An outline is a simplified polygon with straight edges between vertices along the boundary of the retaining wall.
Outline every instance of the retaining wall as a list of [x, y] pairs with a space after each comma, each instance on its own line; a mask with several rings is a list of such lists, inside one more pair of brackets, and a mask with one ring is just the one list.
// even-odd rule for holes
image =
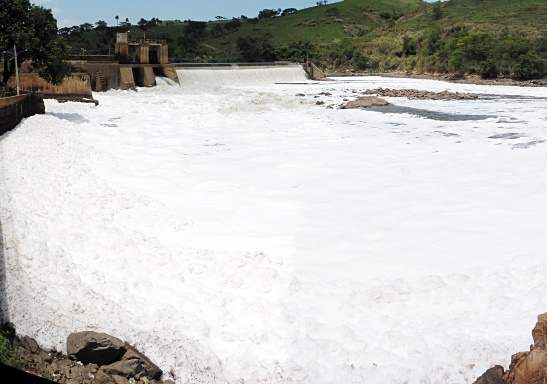
[[45, 108], [42, 94], [35, 94], [27, 93], [16, 96], [0, 98], [0, 135], [12, 129], [23, 120], [21, 119], [37, 114], [45, 114]]

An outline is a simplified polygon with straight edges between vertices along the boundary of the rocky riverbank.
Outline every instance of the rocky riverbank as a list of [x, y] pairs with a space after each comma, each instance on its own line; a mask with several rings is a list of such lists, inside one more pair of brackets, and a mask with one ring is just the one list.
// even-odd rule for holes
[[483, 79], [479, 76], [462, 76], [427, 74], [417, 74], [406, 72], [385, 72], [373, 73], [351, 72], [335, 72], [326, 74], [327, 77], [341, 77], [364, 76], [377, 76], [399, 78], [408, 78], [425, 79], [445, 81], [456, 83], [483, 85], [496, 85], [515, 86], [538, 87], [547, 87], [547, 78], [528, 80], [519, 80], [507, 78]]
[[547, 313], [538, 315], [537, 323], [532, 331], [533, 343], [530, 347], [530, 351], [517, 353], [511, 356], [511, 363], [507, 371], [500, 365], [491, 368], [478, 378], [473, 384], [545, 384], [547, 381]]
[[15, 336], [15, 330], [8, 324], [4, 329], [4, 333], [10, 335], [13, 348], [20, 358], [18, 368], [32, 375], [48, 379], [61, 384], [176, 384], [171, 380], [161, 381], [163, 372], [149, 359], [132, 346], [117, 338], [103, 333], [85, 331], [70, 334], [67, 338], [67, 355], [54, 351], [47, 351], [42, 349], [35, 340], [28, 336], [19, 337]]

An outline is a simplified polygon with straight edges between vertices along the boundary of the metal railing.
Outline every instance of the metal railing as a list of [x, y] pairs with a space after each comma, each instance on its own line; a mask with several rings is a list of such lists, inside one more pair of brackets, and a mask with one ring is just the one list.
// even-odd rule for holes
[[129, 45], [130, 44], [139, 44], [143, 43], [153, 45], [165, 45], [167, 44], [167, 40], [163, 39], [147, 39], [141, 38], [143, 39], [136, 39], [132, 38], [128, 40]]

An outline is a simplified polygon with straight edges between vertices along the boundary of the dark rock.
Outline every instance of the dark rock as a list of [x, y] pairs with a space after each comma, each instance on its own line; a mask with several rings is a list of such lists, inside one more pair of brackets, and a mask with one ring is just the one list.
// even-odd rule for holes
[[120, 358], [126, 351], [125, 343], [121, 340], [107, 334], [88, 331], [71, 333], [67, 339], [67, 353], [72, 357], [84, 363], [92, 363], [100, 365], [106, 365], [112, 363]]
[[303, 97], [306, 95], [302, 93], [298, 93], [296, 94], [295, 95], [295, 96], [302, 97]]
[[2, 331], [6, 333], [11, 335], [15, 335], [16, 334], [16, 330], [14, 324], [10, 322], [5, 322], [2, 327]]
[[28, 336], [24, 336], [20, 341], [21, 345], [32, 353], [37, 353], [40, 348], [39, 347], [38, 343], [32, 338]]
[[127, 351], [122, 358], [122, 361], [127, 360], [132, 360], [137, 359], [143, 367], [145, 374], [148, 378], [155, 379], [159, 379], [162, 375], [162, 370], [134, 347], [128, 346]]
[[115, 382], [117, 384], [128, 384], [130, 383], [129, 380], [124, 377], [117, 375], [113, 375], [112, 378]]
[[94, 375], [93, 384], [111, 384], [113, 381], [112, 377], [108, 375], [104, 372], [102, 370], [98, 370]]
[[341, 109], [350, 109], [363, 108], [375, 106], [384, 106], [390, 104], [386, 100], [373, 96], [364, 96], [349, 102], [341, 107]]
[[72, 367], [70, 371], [70, 377], [74, 379], [81, 380], [88, 379], [90, 378], [90, 374], [92, 374], [91, 370], [89, 366], [83, 366], [77, 365], [73, 367]]
[[504, 369], [501, 365], [496, 365], [488, 370], [476, 380], [473, 384], [507, 384], [503, 379]]
[[144, 370], [142, 365], [138, 359], [130, 359], [116, 362], [112, 364], [101, 367], [104, 372], [110, 375], [117, 375], [122, 376], [128, 378], [136, 377]]

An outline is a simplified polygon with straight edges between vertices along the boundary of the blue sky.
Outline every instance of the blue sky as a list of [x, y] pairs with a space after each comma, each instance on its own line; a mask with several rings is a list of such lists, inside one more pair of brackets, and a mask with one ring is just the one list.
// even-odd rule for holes
[[[86, 22], [93, 23], [99, 20], [104, 20], [110, 25], [116, 25], [115, 15], [119, 15], [121, 21], [127, 18], [135, 24], [142, 18], [149, 19], [156, 17], [163, 20], [185, 19], [200, 20], [214, 20], [216, 16], [223, 16], [229, 18], [242, 16], [256, 17], [261, 9], [294, 8], [301, 9], [316, 5], [317, 0], [185, 0], [78, 0], [29, 0], [33, 3], [52, 9], [60, 27], [79, 25]], [[328, 3], [337, 2], [333, 0]]]

